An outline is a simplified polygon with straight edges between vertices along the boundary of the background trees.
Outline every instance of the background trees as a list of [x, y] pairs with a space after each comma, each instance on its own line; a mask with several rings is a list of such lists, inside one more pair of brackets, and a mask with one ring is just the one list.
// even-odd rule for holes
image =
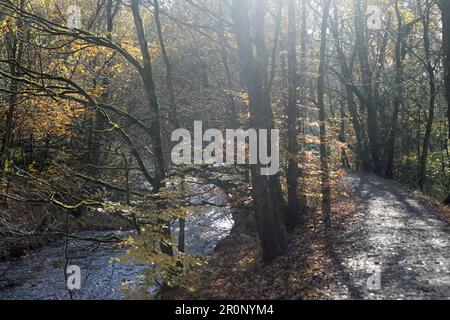
[[[129, 203], [143, 191], [158, 192], [167, 175], [179, 174], [180, 169], [172, 167], [169, 157], [171, 131], [178, 127], [192, 128], [194, 120], [202, 120], [205, 127], [224, 128], [279, 128], [282, 133], [281, 145], [283, 166], [278, 176], [266, 177], [260, 175], [258, 166], [240, 168], [244, 177], [250, 171], [256, 220], [264, 257], [270, 259], [283, 253], [287, 244], [286, 229], [293, 230], [307, 213], [306, 208], [323, 204], [324, 212], [329, 211], [334, 196], [333, 187], [341, 167], [368, 171], [401, 181], [441, 199], [448, 195], [449, 179], [449, 44], [448, 40], [450, 12], [448, 1], [413, 0], [403, 1], [378, 1], [383, 13], [380, 30], [372, 30], [367, 27], [367, 1], [223, 0], [186, 0], [78, 1], [82, 14], [81, 29], [66, 28], [68, 2], [45, 0], [0, 0], [1, 24], [0, 39], [1, 165], [4, 177], [18, 169], [57, 179], [61, 171], [121, 192], [120, 198]], [[80, 199], [103, 200], [104, 193], [89, 193], [75, 196], [73, 190], [58, 190], [60, 199], [75, 205]]]

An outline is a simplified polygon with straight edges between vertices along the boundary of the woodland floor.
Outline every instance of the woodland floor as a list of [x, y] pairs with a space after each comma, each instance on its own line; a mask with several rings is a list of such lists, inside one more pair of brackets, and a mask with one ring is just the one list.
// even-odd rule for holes
[[[291, 235], [288, 254], [268, 264], [261, 261], [258, 244], [251, 232], [241, 231], [235, 232], [221, 243], [207, 265], [203, 266], [196, 293], [170, 292], [168, 298], [221, 299], [450, 299], [450, 210], [415, 192], [401, 187], [398, 183], [370, 175], [348, 173], [345, 178], [348, 195], [339, 197], [334, 202], [330, 237], [324, 237], [325, 229], [320, 212], [311, 213], [307, 218], [307, 223]], [[368, 280], [377, 268], [380, 272], [380, 286], [369, 289]]]
[[[398, 183], [372, 176], [351, 173], [347, 178], [350, 195], [359, 201], [352, 222], [345, 227], [342, 237], [346, 249], [333, 257], [340, 272], [340, 281], [327, 291], [328, 298], [339, 299], [450, 299], [450, 227], [448, 221], [448, 213], [423, 197], [401, 187]], [[367, 279], [375, 268], [380, 269], [381, 281], [379, 289], [368, 290]]]

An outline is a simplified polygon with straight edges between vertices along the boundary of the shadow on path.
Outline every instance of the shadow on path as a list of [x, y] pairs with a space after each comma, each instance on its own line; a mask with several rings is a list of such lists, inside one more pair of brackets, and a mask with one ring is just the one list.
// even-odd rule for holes
[[[435, 213], [422, 205], [394, 182], [369, 175], [350, 173], [347, 182], [352, 196], [359, 201], [353, 222], [337, 232], [328, 226], [327, 250], [332, 262], [338, 271], [342, 286], [331, 294], [332, 298], [365, 299], [450, 299], [450, 263], [449, 259], [450, 245], [450, 230], [448, 224], [437, 218]], [[369, 290], [366, 283], [370, 275], [368, 270], [373, 267], [381, 269], [381, 288]], [[335, 238], [333, 234], [343, 234], [345, 252], [336, 252], [336, 245], [340, 239]]]

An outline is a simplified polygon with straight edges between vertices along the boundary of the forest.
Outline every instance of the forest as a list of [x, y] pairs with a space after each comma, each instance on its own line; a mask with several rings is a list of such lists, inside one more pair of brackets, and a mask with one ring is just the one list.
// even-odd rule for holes
[[54, 299], [269, 300], [450, 299], [450, 0], [0, 0], [0, 300]]

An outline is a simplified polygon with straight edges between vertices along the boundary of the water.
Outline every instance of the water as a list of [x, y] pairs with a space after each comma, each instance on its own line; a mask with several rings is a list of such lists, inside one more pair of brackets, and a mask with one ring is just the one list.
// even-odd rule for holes
[[[65, 240], [62, 239], [32, 252], [18, 260], [7, 263], [0, 263], [0, 299], [70, 299], [64, 274], [66, 249]], [[110, 244], [100, 244], [78, 239], [68, 239], [67, 254], [71, 265], [78, 265], [81, 270], [81, 289], [72, 291], [74, 299], [124, 299], [123, 283], [133, 283], [147, 266], [129, 262], [117, 262], [114, 258], [125, 254], [127, 249]], [[230, 209], [226, 206], [226, 196], [223, 191], [211, 186], [200, 186], [194, 183], [196, 190], [201, 191], [201, 195], [192, 197], [188, 200], [192, 203], [203, 201], [221, 206], [219, 207], [208, 205], [202, 206], [200, 210], [192, 214], [186, 221], [186, 253], [196, 255], [207, 255], [211, 253], [218, 242], [228, 235], [233, 225]], [[111, 232], [99, 231], [78, 233], [77, 237], [101, 237], [111, 234]], [[114, 234], [123, 238], [134, 235], [133, 231], [122, 232], [117, 230]], [[177, 226], [174, 226], [173, 230], [175, 238], [177, 235]]]

